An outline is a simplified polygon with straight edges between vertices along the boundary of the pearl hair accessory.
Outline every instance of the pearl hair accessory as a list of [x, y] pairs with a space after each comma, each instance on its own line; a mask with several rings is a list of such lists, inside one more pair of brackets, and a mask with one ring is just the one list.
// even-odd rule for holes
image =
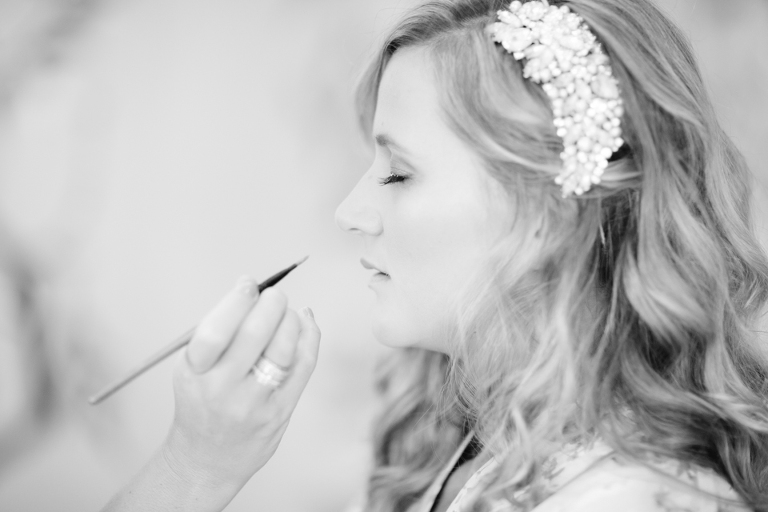
[[563, 139], [564, 151], [560, 154], [565, 166], [554, 181], [562, 188], [563, 197], [582, 194], [600, 182], [611, 156], [624, 144], [620, 124], [623, 108], [618, 85], [601, 46], [582, 18], [567, 7], [549, 5], [546, 0], [533, 0], [525, 3], [515, 0], [509, 5], [509, 9], [497, 11], [498, 20], [487, 28], [493, 39], [517, 60], [527, 59], [523, 71], [524, 77], [540, 84], [551, 100], [557, 135]]

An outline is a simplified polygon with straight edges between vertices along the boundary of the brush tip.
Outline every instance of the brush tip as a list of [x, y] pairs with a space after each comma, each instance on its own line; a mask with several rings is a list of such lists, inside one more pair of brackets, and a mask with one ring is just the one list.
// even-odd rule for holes
[[296, 263], [295, 264], [294, 266], [297, 266], [305, 262], [309, 257], [309, 255], [306, 256]]

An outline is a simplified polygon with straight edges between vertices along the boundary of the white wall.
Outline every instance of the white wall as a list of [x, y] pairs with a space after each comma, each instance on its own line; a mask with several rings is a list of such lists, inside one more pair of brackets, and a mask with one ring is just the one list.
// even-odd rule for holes
[[[60, 420], [39, 446], [0, 476], [0, 511], [70, 511], [96, 509], [146, 460], [162, 439], [171, 419], [170, 362], [164, 363], [97, 408], [87, 407], [84, 397], [193, 324], [245, 272], [263, 278], [308, 253], [311, 259], [279, 285], [290, 295], [292, 307], [312, 306], [324, 333], [319, 365], [277, 455], [226, 510], [339, 511], [363, 483], [368, 454], [367, 435], [372, 410], [371, 371], [379, 348], [368, 331], [366, 311], [370, 299], [356, 241], [333, 226], [333, 210], [366, 167], [368, 156], [357, 132], [350, 101], [353, 76], [378, 33], [411, 2], [390, 0], [257, 1], [237, 0], [125, 0], [106, 3], [67, 50], [64, 60], [39, 69], [0, 118], [0, 213], [14, 232], [35, 249], [50, 272], [52, 321], [59, 340], [57, 381], [67, 404]], [[768, 7], [754, 0], [669, 0], [663, 3], [691, 35], [722, 117], [765, 185], [768, 181], [768, 55], [755, 50], [768, 47]]]

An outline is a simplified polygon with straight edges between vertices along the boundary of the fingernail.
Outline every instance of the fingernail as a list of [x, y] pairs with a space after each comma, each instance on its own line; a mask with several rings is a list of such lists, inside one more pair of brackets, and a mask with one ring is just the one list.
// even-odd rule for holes
[[307, 307], [304, 307], [302, 310], [302, 314], [306, 315], [305, 316], [314, 320], [314, 314], [311, 308]]
[[258, 294], [258, 285], [255, 280], [251, 277], [247, 275], [243, 275], [238, 279], [236, 287], [237, 290], [248, 297], [253, 298]]

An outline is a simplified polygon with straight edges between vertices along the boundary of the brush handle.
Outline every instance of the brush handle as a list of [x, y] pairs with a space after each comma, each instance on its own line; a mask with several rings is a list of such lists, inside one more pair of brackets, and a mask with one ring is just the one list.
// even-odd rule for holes
[[[152, 367], [187, 345], [191, 340], [194, 335], [196, 327], [193, 327], [178, 338], [139, 364], [130, 372], [124, 377], [116, 381], [88, 399], [88, 402], [92, 405], [96, 405], [113, 394]], [[300, 264], [306, 261], [307, 257], [285, 269], [273, 275], [258, 285], [259, 294], [265, 289], [275, 285]]]
[[124, 377], [111, 384], [98, 393], [90, 397], [87, 401], [92, 405], [96, 405], [116, 392], [139, 376], [188, 344], [191, 340], [194, 334], [196, 328], [194, 327], [135, 367]]

